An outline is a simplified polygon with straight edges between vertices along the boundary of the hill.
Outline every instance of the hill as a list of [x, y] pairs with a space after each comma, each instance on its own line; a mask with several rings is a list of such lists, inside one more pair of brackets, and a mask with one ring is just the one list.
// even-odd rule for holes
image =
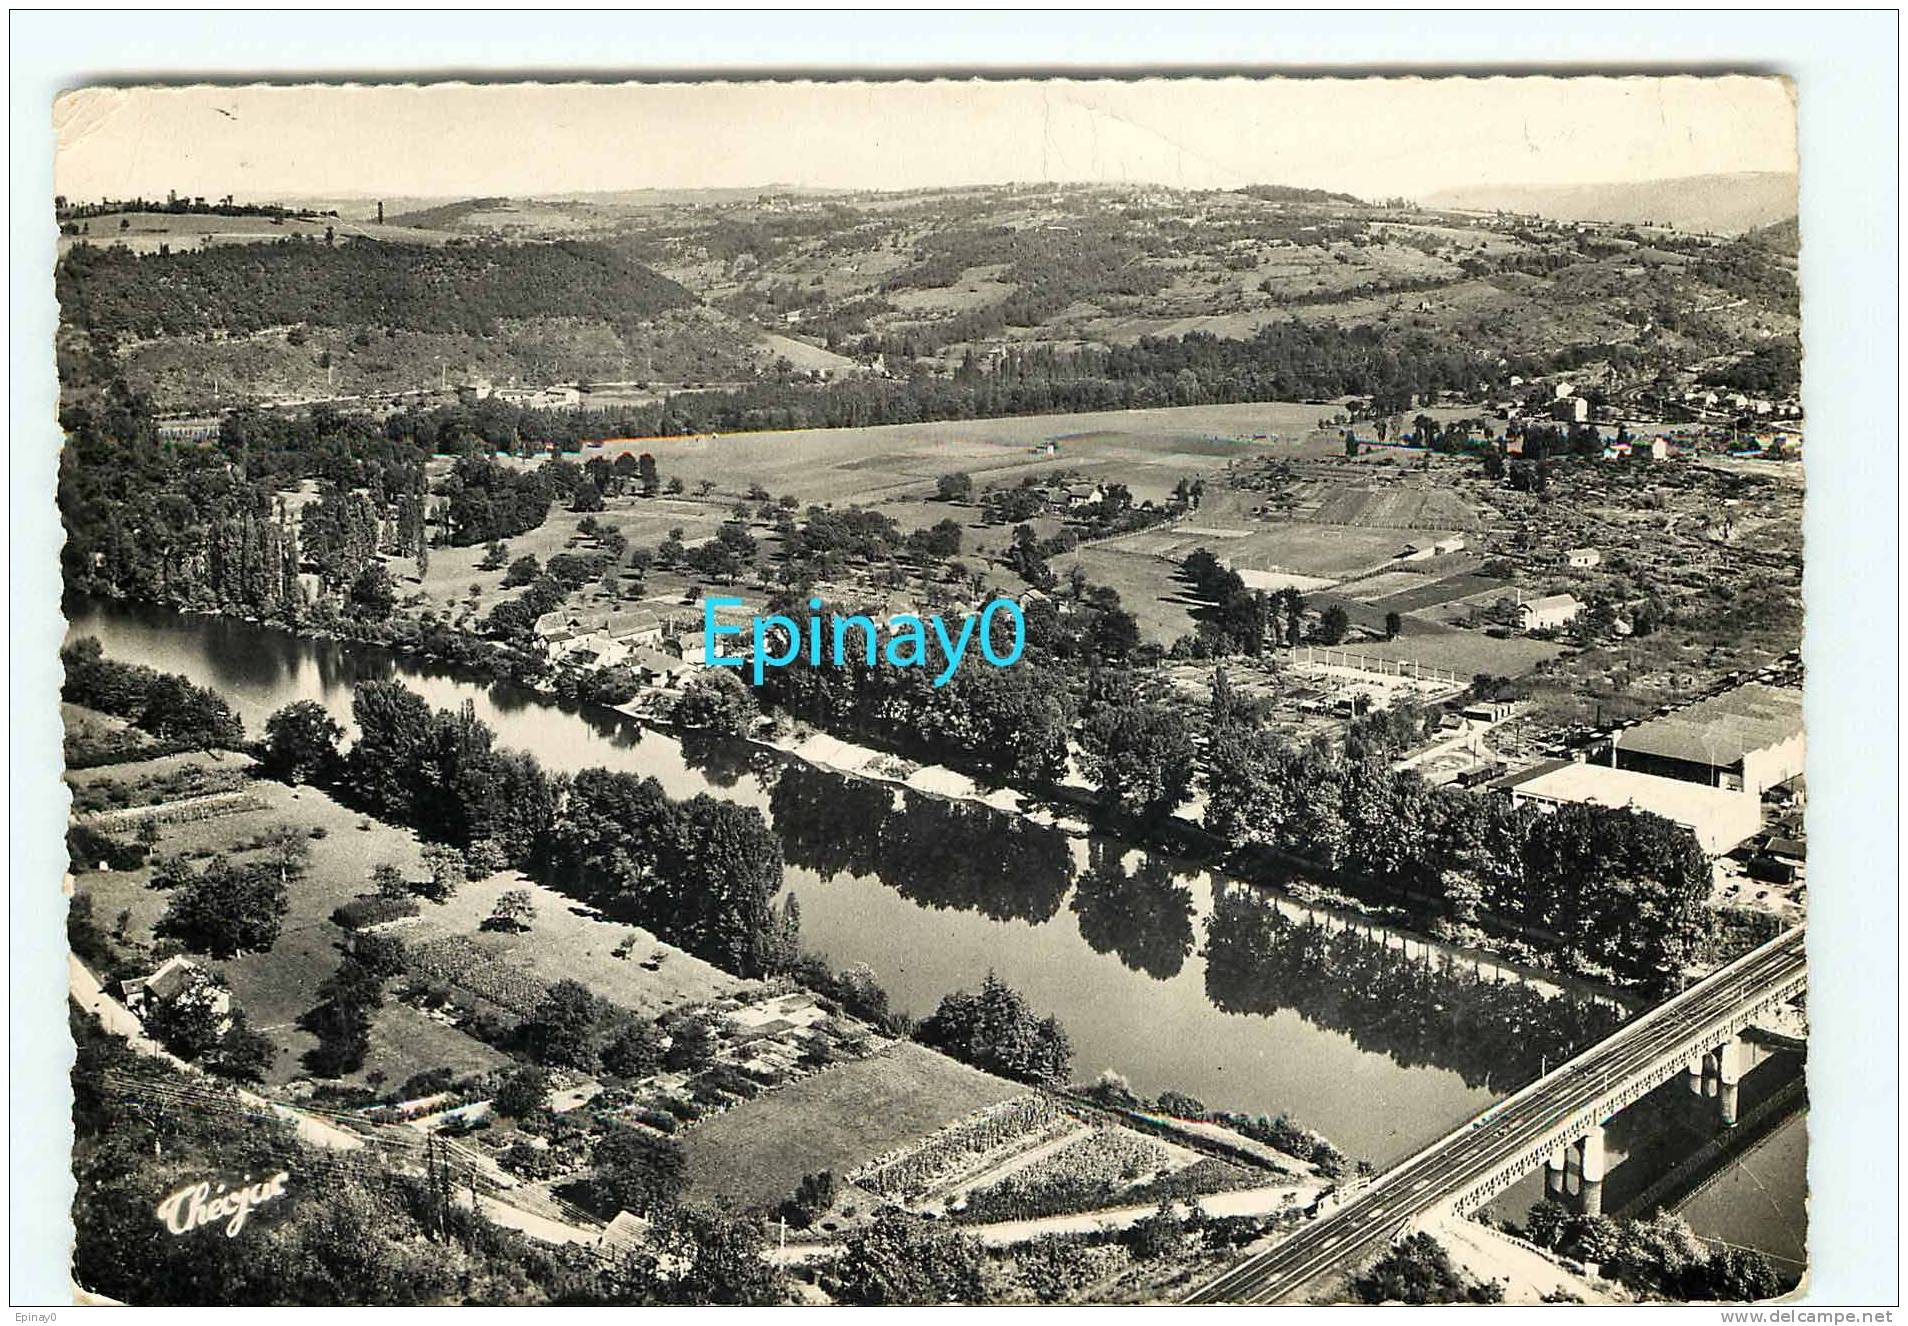
[[440, 244], [447, 236], [428, 230], [343, 216], [289, 214], [277, 217], [253, 214], [225, 215], [196, 212], [169, 212], [131, 208], [64, 221], [58, 247], [61, 255], [84, 245], [110, 245], [143, 254], [176, 253], [203, 247], [272, 244], [288, 239], [363, 238], [396, 243]]
[[[1273, 185], [1233, 190], [1028, 184], [885, 193], [752, 192], [658, 206], [656, 194], [444, 200], [388, 215], [430, 245], [353, 241], [343, 220], [335, 237], [144, 256], [85, 244], [61, 260], [67, 387], [111, 374], [110, 356], [166, 408], [199, 409], [213, 401], [447, 389], [450, 380], [524, 384], [619, 383], [635, 394], [792, 379], [867, 379], [846, 394], [883, 395], [886, 383], [917, 382], [920, 410], [985, 396], [993, 412], [1030, 377], [1118, 382], [1106, 399], [1060, 391], [1073, 408], [1104, 408], [1143, 380], [1158, 402], [1209, 403], [1339, 382], [1319, 365], [1297, 372], [1299, 341], [1321, 353], [1358, 334], [1420, 361], [1422, 345], [1505, 362], [1525, 356], [1648, 376], [1736, 358], [1799, 333], [1798, 297], [1781, 226], [1732, 242], [1649, 229], [1585, 232], [1569, 222], [1364, 203], [1345, 195]], [[1359, 372], [1328, 391], [1370, 395], [1379, 384]], [[786, 401], [765, 397], [750, 409], [784, 410]]]
[[1684, 230], [1740, 233], [1797, 215], [1797, 176], [1786, 172], [1743, 172], [1627, 182], [1574, 185], [1480, 185], [1442, 190], [1423, 199], [1427, 206], [1480, 211], [1503, 211], [1569, 221], [1594, 221], [1662, 225]]
[[413, 245], [351, 239], [342, 243], [290, 239], [274, 244], [207, 248], [181, 253], [140, 255], [117, 247], [78, 246], [67, 253], [56, 269], [56, 290], [66, 324], [88, 332], [146, 337], [242, 332], [296, 325], [485, 333], [505, 318], [574, 317], [633, 320], [697, 302], [685, 288], [607, 248], [582, 243]]
[[1775, 252], [1798, 257], [1800, 244], [1799, 219], [1793, 216], [1785, 220], [1752, 230], [1744, 238]]
[[1243, 195], [1268, 202], [1315, 203], [1334, 203], [1359, 204], [1364, 201], [1352, 195], [1319, 189], [1279, 185], [1262, 184], [1242, 187], [1234, 191]]

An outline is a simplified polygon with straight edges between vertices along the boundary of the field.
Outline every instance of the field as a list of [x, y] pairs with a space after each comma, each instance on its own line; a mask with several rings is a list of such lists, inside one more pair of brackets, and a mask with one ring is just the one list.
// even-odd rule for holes
[[86, 218], [72, 223], [86, 228], [82, 234], [60, 235], [59, 250], [62, 254], [78, 243], [121, 244], [137, 253], [156, 253], [163, 244], [173, 252], [218, 245], [272, 243], [292, 236], [322, 240], [329, 228], [338, 237], [361, 237], [396, 243], [441, 244], [451, 237], [441, 231], [328, 217], [289, 217], [275, 224], [271, 217], [151, 212], [124, 212]]
[[803, 1175], [827, 1168], [842, 1176], [862, 1163], [980, 1108], [1025, 1093], [1023, 1086], [979, 1072], [915, 1044], [903, 1042], [869, 1058], [838, 1065], [737, 1106], [682, 1133], [689, 1161], [692, 1197], [745, 1207], [772, 1205], [791, 1194]]
[[[276, 1040], [281, 1052], [267, 1081], [277, 1085], [305, 1076], [300, 1057], [318, 1042], [295, 1024], [317, 1001], [317, 988], [338, 966], [343, 933], [329, 918], [335, 908], [369, 890], [369, 874], [378, 864], [396, 864], [414, 879], [424, 876], [419, 842], [412, 833], [357, 815], [320, 792], [259, 779], [247, 789], [263, 803], [255, 810], [163, 826], [154, 853], [251, 859], [259, 835], [283, 827], [304, 835], [310, 847], [303, 874], [291, 887], [291, 910], [272, 950], [208, 964], [224, 976], [253, 1026]], [[647, 1013], [731, 993], [741, 982], [696, 958], [661, 943], [634, 927], [609, 923], [550, 891], [503, 873], [487, 881], [463, 885], [448, 904], [424, 904], [426, 921], [399, 932], [408, 945], [433, 935], [468, 934], [485, 950], [507, 955], [546, 982], [571, 976], [624, 1006]], [[463, 1073], [508, 1062], [499, 1051], [394, 1000], [388, 1000], [373, 1021], [371, 1053], [349, 1082], [398, 1082], [423, 1069], [447, 1067]], [[75, 884], [93, 896], [95, 915], [108, 927], [125, 910], [129, 939], [147, 941], [168, 903], [167, 893], [147, 887], [148, 870], [87, 872]], [[499, 893], [508, 887], [530, 887], [538, 910], [532, 930], [513, 936], [478, 931]], [[200, 754], [78, 772], [75, 783], [122, 780], [196, 765], [226, 767], [247, 762], [229, 753], [216, 761]], [[629, 959], [612, 957], [611, 950], [624, 939], [635, 940]]]
[[[461, 547], [431, 547], [427, 571], [420, 585], [412, 561], [391, 563], [402, 594], [423, 593], [435, 606], [459, 612], [467, 606], [480, 618], [499, 602], [517, 597], [521, 588], [503, 588], [504, 570], [479, 570], [477, 565], [487, 554], [484, 544]], [[595, 519], [618, 527], [632, 546], [653, 550], [673, 528], [682, 528], [684, 542], [691, 545], [710, 537], [729, 516], [731, 501], [716, 499], [704, 501], [686, 497], [631, 498], [611, 498]], [[589, 551], [575, 527], [587, 517], [554, 503], [543, 525], [506, 540], [510, 559], [533, 554], [541, 564], [564, 551]], [[670, 594], [658, 608], [678, 604], [681, 594]]]
[[[620, 450], [650, 451], [665, 476], [682, 476], [690, 485], [707, 478], [725, 492], [739, 492], [758, 482], [773, 494], [792, 493], [804, 502], [871, 503], [931, 492], [936, 476], [958, 470], [972, 474], [977, 486], [1019, 482], [1024, 475], [1075, 469], [1094, 480], [1126, 482], [1139, 498], [1165, 496], [1180, 477], [1222, 469], [1228, 460], [1260, 454], [1297, 455], [1293, 441], [1310, 435], [1327, 406], [1272, 403], [1181, 407], [835, 429], [612, 441], [587, 453], [613, 459]], [[1049, 443], [1056, 445], [1054, 455], [1035, 454]], [[1254, 441], [1276, 434], [1281, 442]]]
[[[665, 944], [640, 927], [608, 921], [588, 907], [509, 871], [486, 880], [463, 885], [446, 904], [427, 905], [423, 921], [403, 932], [407, 945], [445, 936], [464, 936], [487, 956], [506, 960], [545, 981], [577, 979], [607, 1000], [649, 1017], [681, 1005], [735, 994], [745, 986], [742, 981], [700, 959]], [[480, 930], [500, 893], [519, 888], [529, 890], [537, 912], [530, 930], [516, 933]], [[616, 957], [612, 951], [624, 942], [630, 944], [629, 957]]]
[[1481, 672], [1501, 676], [1518, 676], [1563, 652], [1557, 643], [1515, 636], [1498, 640], [1480, 631], [1464, 631], [1434, 627], [1415, 629], [1409, 624], [1403, 634], [1391, 641], [1362, 641], [1350, 647], [1354, 652], [1378, 659], [1408, 661], [1452, 671], [1467, 680]]

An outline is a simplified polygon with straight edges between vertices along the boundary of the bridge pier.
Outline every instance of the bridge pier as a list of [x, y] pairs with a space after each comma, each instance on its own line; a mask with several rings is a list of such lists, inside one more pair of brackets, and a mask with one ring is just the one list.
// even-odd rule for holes
[[1696, 1055], [1689, 1059], [1685, 1068], [1685, 1085], [1692, 1096], [1701, 1097], [1704, 1093], [1704, 1081], [1706, 1062], [1706, 1056]]
[[1554, 1149], [1545, 1160], [1545, 1196], [1547, 1200], [1561, 1204], [1566, 1201], [1568, 1193], [1567, 1168], [1570, 1147], [1561, 1146]]
[[1718, 1094], [1721, 1122], [1726, 1127], [1736, 1127], [1739, 1111], [1739, 1085], [1745, 1069], [1748, 1049], [1740, 1037], [1732, 1037], [1716, 1050], [1718, 1070]]
[[1602, 1215], [1602, 1190], [1606, 1169], [1605, 1129], [1597, 1124], [1578, 1142], [1580, 1183], [1578, 1205], [1581, 1214], [1591, 1216]]

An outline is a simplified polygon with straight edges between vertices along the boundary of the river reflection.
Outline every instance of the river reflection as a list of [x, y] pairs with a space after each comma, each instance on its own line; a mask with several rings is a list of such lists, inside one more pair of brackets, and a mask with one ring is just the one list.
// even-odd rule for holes
[[672, 796], [714, 795], [760, 808], [773, 822], [788, 863], [786, 890], [800, 894], [805, 945], [837, 966], [867, 963], [900, 1010], [924, 1017], [949, 990], [974, 987], [990, 968], [1069, 1029], [1081, 1079], [1111, 1068], [1146, 1095], [1177, 1089], [1221, 1108], [1289, 1114], [1380, 1165], [1411, 1152], [1519, 1084], [1537, 1057], [1595, 1030], [1595, 1016], [1522, 985], [1427, 961], [1423, 943], [1408, 951], [1285, 899], [1270, 902], [1237, 886], [1217, 891], [1205, 871], [991, 808], [816, 769], [752, 746], [679, 741], [605, 709], [565, 709], [518, 686], [475, 679], [385, 651], [297, 638], [265, 627], [124, 605], [69, 603], [72, 633], [98, 635], [109, 654], [185, 675], [226, 692], [254, 733], [269, 713], [296, 699], [316, 699], [348, 724], [353, 684], [397, 675], [437, 708], [471, 703], [504, 745], [528, 751], [554, 772], [600, 766], [656, 777]]
[[1062, 831], [975, 803], [914, 794], [893, 786], [791, 762], [781, 770], [770, 797], [771, 814], [789, 865], [811, 869], [825, 881], [841, 874], [875, 875], [905, 898], [931, 908], [973, 911], [996, 920], [1044, 921], [1057, 914], [1072, 881], [1074, 863], [1069, 837]]
[[[1193, 925], [1194, 901], [1192, 890], [1175, 879], [1164, 859], [1142, 853], [1126, 853], [1102, 840], [1089, 846], [1089, 865], [1079, 878], [1071, 904], [1082, 937], [1097, 953], [1114, 953], [1131, 968], [1163, 981], [1179, 974], [1195, 946]], [[1129, 871], [1124, 860], [1130, 855], [1139, 857], [1138, 865]]]

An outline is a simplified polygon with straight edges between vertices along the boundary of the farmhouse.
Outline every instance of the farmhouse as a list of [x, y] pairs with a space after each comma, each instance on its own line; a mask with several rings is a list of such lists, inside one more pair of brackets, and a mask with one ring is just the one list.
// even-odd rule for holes
[[1520, 629], [1527, 632], [1539, 629], [1563, 627], [1576, 618], [1583, 609], [1583, 604], [1571, 594], [1559, 594], [1539, 598], [1520, 604], [1518, 608]]
[[533, 628], [550, 658], [590, 666], [614, 666], [622, 664], [637, 650], [661, 645], [668, 623], [648, 608], [589, 613], [558, 610], [542, 615]]
[[146, 976], [122, 981], [121, 986], [122, 1002], [133, 1012], [143, 1018], [157, 1007], [172, 1004], [186, 997], [201, 996], [207, 1000], [212, 1011], [223, 1023], [229, 1022], [231, 994], [201, 966], [182, 955], [175, 955]]
[[1569, 567], [1577, 569], [1589, 569], [1601, 564], [1601, 554], [1596, 548], [1572, 548], [1565, 553], [1565, 562]]
[[552, 386], [543, 388], [521, 387], [497, 388], [491, 393], [494, 398], [503, 402], [535, 408], [577, 408], [581, 402], [581, 390], [573, 386]]
[[1805, 769], [1802, 700], [1800, 689], [1749, 683], [1619, 733], [1613, 747], [1613, 764], [1618, 768], [1758, 795], [1800, 774]]
[[1714, 857], [1728, 852], [1757, 833], [1761, 825], [1761, 806], [1754, 795], [1596, 764], [1560, 760], [1547, 762], [1497, 783], [1515, 802], [1550, 807], [1569, 804], [1586, 804], [1651, 813], [1689, 828], [1705, 851]]

